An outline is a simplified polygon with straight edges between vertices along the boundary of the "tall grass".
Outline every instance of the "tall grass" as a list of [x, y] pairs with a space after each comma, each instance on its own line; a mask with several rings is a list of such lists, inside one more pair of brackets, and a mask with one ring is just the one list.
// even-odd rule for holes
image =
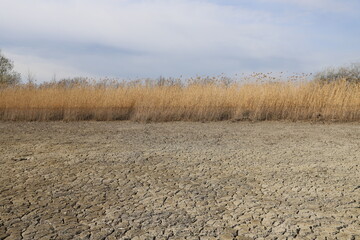
[[296, 82], [255, 83], [241, 84], [236, 83], [220, 84], [214, 82], [182, 84], [159, 85], [140, 83], [135, 84], [115, 85], [82, 84], [71, 86], [56, 84], [41, 86], [25, 85], [0, 89], [0, 120], [19, 120], [36, 121], [59, 120], [73, 121], [80, 120], [123, 120], [146, 121], [207, 121], [230, 120], [289, 120], [360, 121], [360, 84], [350, 83], [343, 80], [329, 83], [305, 82], [300, 83]]

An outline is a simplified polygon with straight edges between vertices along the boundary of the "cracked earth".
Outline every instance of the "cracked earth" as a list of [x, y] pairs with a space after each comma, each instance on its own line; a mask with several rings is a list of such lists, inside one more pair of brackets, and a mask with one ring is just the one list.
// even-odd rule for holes
[[321, 124], [270, 122], [252, 123], [244, 122], [188, 123], [184, 122], [144, 124], [125, 122], [0, 122], [0, 239], [216, 239], [360, 239], [360, 127], [359, 123], [347, 124]]

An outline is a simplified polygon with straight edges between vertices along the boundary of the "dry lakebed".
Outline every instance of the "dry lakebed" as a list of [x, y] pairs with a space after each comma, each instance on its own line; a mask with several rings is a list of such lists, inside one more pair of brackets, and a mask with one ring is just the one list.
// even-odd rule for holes
[[341, 123], [323, 124], [280, 122], [204, 122], [137, 123], [127, 121], [109, 122], [91, 122], [0, 122], [0, 239], [201, 239], [337, 239], [360, 240], [360, 123]]

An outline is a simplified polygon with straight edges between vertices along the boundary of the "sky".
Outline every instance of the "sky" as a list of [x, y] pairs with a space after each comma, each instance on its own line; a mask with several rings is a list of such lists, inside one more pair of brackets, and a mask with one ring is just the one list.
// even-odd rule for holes
[[222, 74], [230, 76], [241, 73], [264, 72], [314, 73], [327, 67], [340, 66], [360, 61], [360, 0], [354, 0], [122, 0], [0, 0], [0, 47], [2, 54], [14, 61], [15, 68], [25, 80], [29, 74], [40, 82], [77, 76], [98, 78], [105, 77], [126, 79], [168, 77], [216, 76]]

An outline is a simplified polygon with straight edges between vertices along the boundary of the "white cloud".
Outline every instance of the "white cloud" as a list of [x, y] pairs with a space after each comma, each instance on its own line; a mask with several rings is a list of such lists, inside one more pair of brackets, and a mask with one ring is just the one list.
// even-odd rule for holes
[[[289, 48], [283, 41], [291, 37], [283, 29], [271, 23], [272, 16], [268, 12], [225, 6], [221, 6], [203, 1], [125, 1], [106, 0], [102, 1], [88, 0], [62, 1], [36, 0], [32, 1], [22, 0], [2, 0], [2, 8], [0, 8], [0, 31], [7, 33], [9, 41], [28, 42], [57, 42], [61, 44], [69, 42], [79, 44], [92, 44], [142, 53], [145, 55], [138, 58], [140, 67], [144, 67], [144, 59], [154, 58], [153, 64], [158, 60], [162, 63], [164, 58], [169, 58], [172, 63], [176, 65], [176, 58], [180, 61], [189, 61], [196, 65], [201, 65], [202, 61], [207, 62], [209, 58], [252, 58], [287, 57], [279, 49]], [[129, 55], [127, 61], [131, 63], [135, 58]], [[198, 59], [197, 63], [192, 61], [192, 59]]]
[[[216, 4], [203, 0], [102, 0], [0, 0], [0, 31], [2, 35], [0, 39], [3, 50], [9, 52], [13, 57], [20, 70], [26, 74], [28, 68], [36, 73], [39, 79], [47, 80], [54, 72], [72, 75], [84, 74], [89, 75], [115, 75], [120, 77], [137, 76], [154, 76], [162, 74], [185, 75], [229, 72], [264, 69], [281, 70], [281, 65], [288, 63], [293, 67], [297, 63], [299, 71], [309, 59], [306, 52], [309, 48], [306, 34], [287, 23], [287, 17], [283, 18], [274, 12], [241, 6]], [[347, 5], [335, 0], [267, 0], [272, 2], [289, 3], [313, 9], [323, 8], [340, 9]]]
[[60, 62], [50, 62], [48, 59], [44, 59], [39, 57], [26, 55], [22, 55], [6, 51], [4, 51], [4, 55], [14, 61], [14, 69], [22, 74], [22, 78], [25, 82], [27, 79], [29, 74], [37, 80], [44, 81], [51, 81], [54, 77], [58, 80], [63, 78], [83, 76], [96, 77], [91, 75], [90, 74], [70, 66], [64, 65]]
[[356, 1], [352, 0], [260, 0], [264, 2], [269, 1], [282, 3], [287, 4], [292, 4], [311, 10], [320, 10], [330, 12], [345, 12], [349, 13], [354, 11], [354, 9], [357, 6]]
[[265, 12], [238, 9], [201, 2], [192, 1], [142, 1], [134, 3], [130, 1], [116, 1], [112, 0], [100, 1], [89, 0], [67, 1], [58, 1], [38, 0], [34, 1], [18, 0], [3, 0], [2, 6], [7, 6], [0, 9], [1, 22], [0, 27], [25, 40], [41, 39], [52, 40], [60, 40], [80, 42], [95, 42], [116, 47], [133, 49], [150, 52], [177, 52], [184, 53], [184, 51], [201, 52], [217, 46], [223, 46], [236, 45], [239, 49], [244, 48], [256, 55], [256, 51], [267, 52], [272, 48], [262, 48], [264, 42], [268, 45], [275, 44], [272, 40], [281, 34], [278, 28], [269, 23], [270, 16]]

